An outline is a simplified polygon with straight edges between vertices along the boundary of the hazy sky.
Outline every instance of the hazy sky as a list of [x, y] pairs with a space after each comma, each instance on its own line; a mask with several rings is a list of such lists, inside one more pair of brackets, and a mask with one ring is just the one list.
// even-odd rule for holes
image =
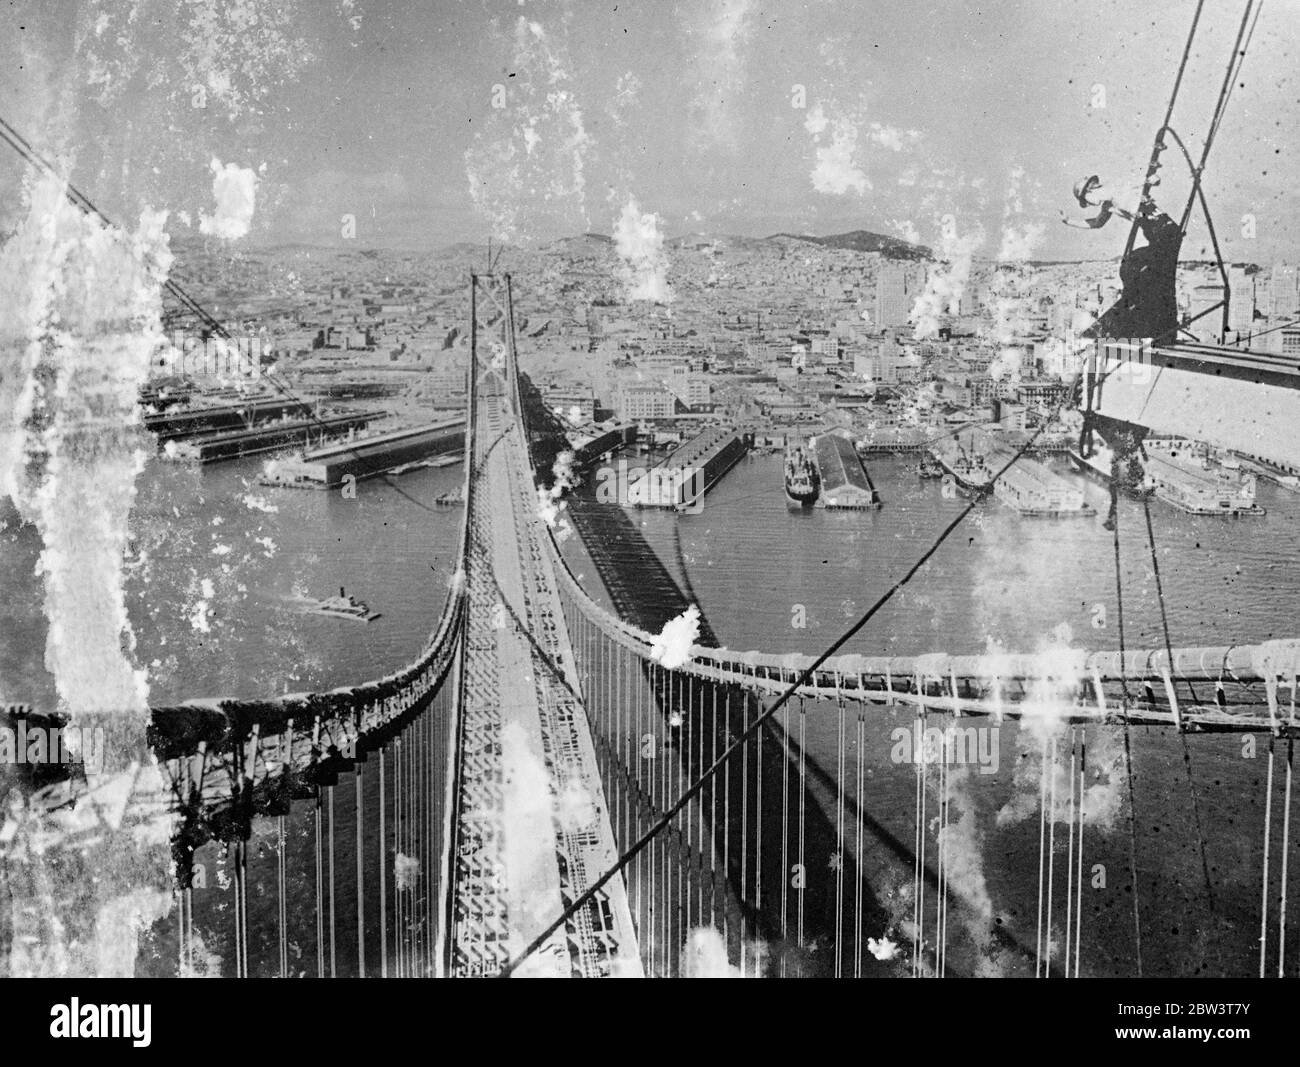
[[[1111, 178], [1139, 179], [1195, 5], [1190, 0], [998, 1], [990, 4], [809, 0], [652, 0], [259, 0], [11, 4], [0, 37], [0, 113], [53, 155], [109, 214], [130, 217], [143, 206], [171, 209], [178, 236], [215, 210], [212, 160], [259, 174], [247, 243], [342, 244], [343, 216], [353, 215], [359, 245], [426, 247], [496, 235], [532, 241], [589, 230], [608, 233], [629, 199], [660, 218], [663, 232], [828, 233], [864, 228], [939, 244], [944, 215], [983, 252], [1069, 258], [1116, 255], [1124, 237], [1117, 227], [1086, 233], [1060, 225], [1073, 181], [1092, 170]], [[1300, 207], [1295, 162], [1300, 143], [1300, 0], [1268, 0], [1205, 179], [1216, 222], [1233, 258], [1300, 258]], [[1174, 124], [1198, 153], [1244, 0], [1209, 0]], [[1164, 172], [1173, 202], [1187, 186], [1173, 149]], [[11, 189], [21, 171], [6, 157], [0, 175]], [[1206, 231], [1194, 225], [1187, 250], [1197, 253]], [[1242, 216], [1255, 216], [1256, 238], [1242, 237]]]

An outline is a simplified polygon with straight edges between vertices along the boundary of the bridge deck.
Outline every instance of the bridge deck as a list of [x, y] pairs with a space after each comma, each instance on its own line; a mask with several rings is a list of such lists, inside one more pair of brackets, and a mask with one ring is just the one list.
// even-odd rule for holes
[[[462, 698], [463, 735], [456, 851], [454, 973], [494, 974], [530, 942], [618, 858], [548, 555], [518, 416], [511, 410], [511, 394], [499, 376], [490, 373], [478, 390], [474, 454], [481, 494], [471, 505], [471, 550], [467, 571], [469, 601]], [[623, 882], [617, 878], [519, 969], [518, 974], [561, 976], [641, 975], [641, 967]]]

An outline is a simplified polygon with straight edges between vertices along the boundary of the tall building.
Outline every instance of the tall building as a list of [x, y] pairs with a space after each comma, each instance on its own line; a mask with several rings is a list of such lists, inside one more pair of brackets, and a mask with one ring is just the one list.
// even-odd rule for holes
[[620, 416], [623, 421], [638, 421], [671, 418], [676, 413], [677, 399], [672, 392], [660, 386], [632, 386], [624, 389], [620, 395]]
[[1209, 310], [1223, 300], [1223, 284], [1217, 280], [1212, 283], [1198, 284], [1191, 288], [1189, 295], [1189, 315], [1192, 320], [1189, 327], [1190, 332], [1203, 343], [1214, 343], [1221, 340], [1223, 329], [1222, 309]]
[[914, 302], [917, 296], [914, 276], [906, 264], [890, 261], [882, 261], [877, 272], [876, 283], [876, 303], [875, 326], [882, 328], [904, 326], [908, 324]]
[[1256, 276], [1248, 274], [1244, 269], [1237, 267], [1230, 267], [1228, 271], [1230, 287], [1229, 329], [1239, 335], [1250, 333], [1253, 329], [1256, 304], [1255, 288]]
[[1296, 266], [1276, 261], [1270, 270], [1267, 283], [1268, 287], [1268, 295], [1267, 306], [1261, 309], [1271, 318], [1284, 318], [1300, 312], [1300, 271]]
[[710, 387], [707, 378], [703, 375], [692, 371], [689, 365], [683, 363], [673, 366], [670, 374], [664, 383], [667, 389], [690, 410], [708, 405], [710, 401]]
[[877, 341], [867, 343], [855, 348], [853, 352], [854, 376], [862, 380], [893, 384], [899, 380], [899, 366], [901, 354], [897, 340], [890, 335]]

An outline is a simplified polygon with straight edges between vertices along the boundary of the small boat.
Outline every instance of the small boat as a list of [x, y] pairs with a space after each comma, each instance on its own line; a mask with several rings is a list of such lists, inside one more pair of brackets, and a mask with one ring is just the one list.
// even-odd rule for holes
[[304, 599], [300, 609], [302, 613], [326, 615], [332, 617], [364, 622], [370, 622], [381, 617], [380, 613], [371, 611], [367, 606], [346, 593], [344, 587], [340, 587], [339, 596], [316, 600]]
[[450, 507], [463, 505], [464, 501], [464, 495], [461, 488], [438, 495], [433, 502], [436, 506]]
[[920, 478], [925, 479], [933, 479], [942, 478], [944, 474], [942, 466], [928, 454], [923, 453], [917, 471]]

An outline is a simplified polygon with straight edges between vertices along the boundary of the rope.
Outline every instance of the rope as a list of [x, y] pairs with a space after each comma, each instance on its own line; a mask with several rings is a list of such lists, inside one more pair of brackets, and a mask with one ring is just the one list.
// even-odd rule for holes
[[[1262, 7], [1262, 0], [1252, 23], [1251, 15], [1255, 0], [1247, 0], [1240, 25], [1206, 137], [1200, 161], [1193, 177], [1193, 189], [1184, 210], [1180, 228], [1185, 231], [1194, 198], [1200, 188], [1201, 179], [1214, 141], [1236, 82], [1237, 73], [1244, 62], [1245, 55]], [[1243, 48], [1243, 38], [1247, 44]]]
[[[1177, 71], [1173, 88], [1168, 101], [1165, 117], [1160, 129], [1167, 127], [1171, 119], [1204, 5], [1204, 0], [1198, 1]], [[1149, 192], [1151, 183], [1159, 166], [1159, 155], [1164, 148], [1159, 131], [1154, 142], [1143, 186], [1143, 200]], [[1136, 216], [1132, 224], [1125, 248], [1125, 257], [1132, 251], [1138, 229], [1138, 220]]]

